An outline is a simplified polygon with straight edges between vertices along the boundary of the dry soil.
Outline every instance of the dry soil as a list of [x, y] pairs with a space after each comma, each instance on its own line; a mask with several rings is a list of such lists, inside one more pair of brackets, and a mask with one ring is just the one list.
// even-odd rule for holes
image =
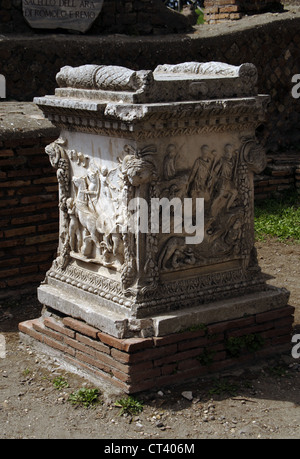
[[[90, 382], [61, 368], [53, 358], [39, 354], [30, 347], [20, 342], [17, 326], [20, 321], [39, 316], [40, 306], [34, 295], [20, 298], [12, 298], [0, 307], [0, 336], [5, 337], [5, 358], [0, 358], [0, 439], [103, 439], [103, 448], [114, 439], [127, 440], [129, 445], [137, 439], [149, 439], [154, 441], [166, 439], [196, 440], [201, 439], [300, 439], [300, 359], [293, 358], [289, 353], [263, 361], [256, 365], [201, 379], [175, 387], [169, 387], [139, 394], [135, 397], [143, 404], [143, 411], [134, 415], [120, 416], [120, 408], [115, 406], [116, 399], [103, 392], [100, 396], [100, 402], [93, 408], [74, 406], [68, 401], [70, 394], [82, 387], [95, 388]], [[270, 283], [290, 289], [290, 304], [296, 307], [294, 333], [300, 333], [300, 244], [286, 244], [271, 240], [257, 243], [259, 261], [263, 271], [274, 276]], [[69, 387], [57, 388], [54, 383], [60, 375]], [[97, 388], [102, 391], [101, 385]]]

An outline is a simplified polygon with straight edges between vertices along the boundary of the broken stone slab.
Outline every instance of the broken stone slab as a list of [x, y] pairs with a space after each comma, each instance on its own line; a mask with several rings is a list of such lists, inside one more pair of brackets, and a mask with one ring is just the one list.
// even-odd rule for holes
[[101, 12], [104, 0], [22, 0], [22, 5], [23, 15], [25, 19], [32, 28], [43, 29], [65, 29], [84, 33], [90, 28]]

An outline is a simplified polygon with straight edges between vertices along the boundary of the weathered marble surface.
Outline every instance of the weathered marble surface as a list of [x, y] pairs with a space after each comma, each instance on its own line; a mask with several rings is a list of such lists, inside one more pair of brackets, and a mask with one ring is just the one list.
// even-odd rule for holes
[[[266, 164], [265, 153], [255, 137], [255, 129], [263, 121], [268, 96], [256, 94], [257, 71], [253, 65], [246, 64], [236, 67], [214, 62], [202, 64], [193, 62], [172, 66], [160, 66], [154, 71], [134, 71], [120, 67], [88, 65], [77, 68], [63, 67], [57, 76], [58, 87], [54, 95], [34, 99], [44, 113], [61, 131], [59, 139], [45, 148], [52, 166], [56, 168], [60, 193], [60, 237], [58, 255], [39, 290], [39, 299], [43, 304], [69, 315], [80, 318], [117, 337], [159, 335], [178, 331], [178, 323], [186, 327], [205, 321], [205, 311], [216, 311], [216, 303], [222, 317], [241, 317], [250, 310], [269, 310], [287, 302], [287, 292], [269, 287], [258, 266], [254, 244], [253, 213], [253, 173], [262, 171]], [[204, 239], [190, 244], [189, 233], [183, 224], [180, 232], [172, 228], [175, 218], [171, 211], [170, 232], [154, 231], [148, 219], [146, 230], [138, 231], [137, 220], [145, 222], [146, 213], [129, 207], [132, 200], [138, 198], [148, 203], [165, 198], [181, 203], [186, 198], [204, 198]], [[196, 207], [192, 207], [193, 219], [197, 219]], [[133, 225], [133, 231], [128, 231], [128, 222]], [[227, 304], [222, 313], [222, 301]]]

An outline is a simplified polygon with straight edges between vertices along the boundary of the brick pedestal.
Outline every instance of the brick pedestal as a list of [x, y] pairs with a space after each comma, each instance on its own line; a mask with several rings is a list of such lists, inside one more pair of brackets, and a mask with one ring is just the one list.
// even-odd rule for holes
[[272, 355], [276, 355], [289, 350], [291, 338], [294, 308], [288, 305], [277, 309], [241, 318], [198, 326], [196, 330], [191, 329], [161, 337], [118, 339], [102, 332], [82, 321], [69, 317], [44, 317], [20, 323], [19, 328], [22, 336], [32, 337], [36, 342], [42, 344], [41, 349], [51, 347], [61, 361], [83, 371], [86, 376], [108, 383], [118, 391], [123, 391], [130, 394], [184, 382], [205, 375], [221, 371], [235, 366], [253, 362], [257, 359]]

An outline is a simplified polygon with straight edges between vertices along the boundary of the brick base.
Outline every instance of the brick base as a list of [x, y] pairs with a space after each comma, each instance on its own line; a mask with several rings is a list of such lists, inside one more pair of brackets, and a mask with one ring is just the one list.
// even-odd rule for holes
[[243, 318], [204, 325], [195, 330], [176, 333], [161, 337], [117, 339], [98, 330], [82, 321], [68, 317], [61, 318], [45, 316], [19, 324], [20, 336], [28, 335], [45, 346], [54, 349], [65, 363], [82, 370], [87, 377], [92, 376], [107, 382], [116, 389], [130, 394], [184, 382], [198, 377], [256, 361], [261, 358], [282, 353], [290, 348], [294, 308], [288, 305], [268, 312], [248, 316]]

